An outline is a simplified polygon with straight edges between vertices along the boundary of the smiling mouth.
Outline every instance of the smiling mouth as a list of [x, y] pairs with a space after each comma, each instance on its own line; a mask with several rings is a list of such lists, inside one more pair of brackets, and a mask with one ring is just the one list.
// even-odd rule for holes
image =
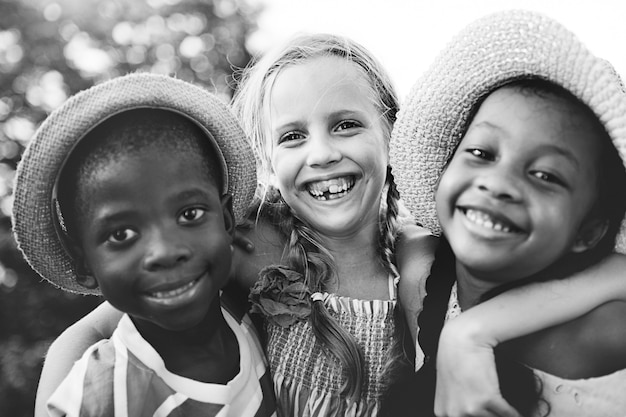
[[177, 297], [185, 293], [195, 287], [198, 282], [201, 279], [199, 278], [196, 279], [178, 287], [165, 291], [161, 291], [147, 292], [146, 295], [151, 298], [157, 300], [169, 300]]
[[521, 229], [510, 223], [497, 219], [485, 212], [473, 209], [461, 209], [467, 219], [478, 226], [499, 232], [520, 234], [524, 232]]
[[329, 180], [307, 183], [306, 188], [310, 195], [316, 199], [322, 201], [337, 199], [342, 197], [348, 194], [354, 186], [355, 182], [354, 176], [349, 176], [345, 177], [340, 177]]

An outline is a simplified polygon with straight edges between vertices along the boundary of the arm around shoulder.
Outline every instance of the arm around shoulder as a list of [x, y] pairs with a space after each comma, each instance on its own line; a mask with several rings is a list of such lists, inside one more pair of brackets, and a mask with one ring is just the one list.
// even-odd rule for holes
[[401, 278], [398, 287], [398, 297], [409, 326], [413, 340], [415, 340], [417, 331], [417, 316], [421, 310], [425, 292], [425, 282], [430, 272], [430, 268], [434, 258], [434, 253], [437, 243], [437, 238], [428, 230], [419, 226], [407, 225], [403, 227], [402, 233], [396, 245], [396, 261]]
[[69, 372], [75, 361], [81, 357], [87, 348], [101, 339], [109, 338], [123, 314], [109, 304], [105, 302], [63, 332], [52, 344], [47, 353], [38, 387], [35, 406], [35, 417], [43, 417], [48, 416], [46, 405], [47, 401]]
[[277, 264], [281, 262], [285, 242], [276, 228], [263, 219], [257, 221], [243, 226], [237, 226], [237, 233], [240, 239], [244, 239], [253, 244], [253, 250], [244, 250], [235, 244], [234, 255], [230, 276], [231, 279], [238, 289], [247, 295], [250, 289], [257, 281], [259, 271], [266, 266]]
[[[575, 319], [608, 302], [617, 301], [626, 301], [626, 255], [612, 254], [600, 262], [565, 279], [529, 284], [522, 287], [510, 290], [474, 307], [464, 313], [453, 323], [448, 323], [458, 329], [464, 328], [464, 336], [474, 338], [480, 344], [495, 346], [499, 343]], [[447, 334], [455, 333], [460, 336], [456, 331]]]

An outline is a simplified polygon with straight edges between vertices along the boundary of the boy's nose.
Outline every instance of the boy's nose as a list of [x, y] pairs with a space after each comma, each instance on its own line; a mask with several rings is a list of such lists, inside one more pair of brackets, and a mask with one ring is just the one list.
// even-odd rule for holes
[[314, 133], [310, 135], [307, 158], [307, 164], [313, 167], [326, 166], [338, 162], [341, 158], [341, 153], [338, 149], [333, 141], [333, 138], [326, 133]]
[[182, 241], [171, 234], [167, 234], [160, 232], [153, 232], [149, 238], [149, 241], [144, 258], [144, 268], [151, 271], [162, 269], [166, 269], [174, 267], [190, 258], [191, 252], [188, 246]]

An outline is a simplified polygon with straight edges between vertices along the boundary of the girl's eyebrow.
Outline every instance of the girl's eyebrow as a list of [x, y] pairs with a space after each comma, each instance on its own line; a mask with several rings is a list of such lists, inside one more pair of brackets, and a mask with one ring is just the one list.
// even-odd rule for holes
[[[328, 119], [335, 119], [355, 117], [355, 118], [360, 117], [366, 112], [358, 109], [342, 109], [340, 110], [330, 111], [324, 114], [323, 116]], [[277, 119], [277, 122], [273, 124], [276, 130], [293, 129], [297, 129], [301, 128], [307, 121], [297, 120], [295, 121], [291, 120], [281, 123], [281, 117], [279, 116], [274, 119]]]
[[[540, 147], [543, 153], [550, 151], [559, 155], [565, 158], [578, 168], [580, 165], [578, 158], [567, 148], [561, 146], [550, 144], [545, 144]], [[505, 138], [508, 137], [506, 128], [493, 123], [489, 121], [483, 120], [471, 126], [468, 132], [475, 128], [485, 129], [497, 131], [503, 133]]]
[[483, 120], [476, 123], [472, 123], [468, 130], [469, 131], [478, 128], [493, 130], [499, 131], [505, 133], [507, 132], [505, 128], [487, 120]]
[[273, 129], [276, 131], [282, 131], [297, 130], [302, 128], [303, 124], [302, 122], [294, 121], [287, 121], [289, 122], [281, 123], [283, 124], [279, 123], [274, 124]]
[[578, 159], [575, 154], [568, 149], [564, 147], [550, 144], [548, 144], [541, 147], [542, 153], [546, 151], [550, 151], [559, 155], [570, 161], [574, 165], [578, 168], [580, 167], [580, 163]]

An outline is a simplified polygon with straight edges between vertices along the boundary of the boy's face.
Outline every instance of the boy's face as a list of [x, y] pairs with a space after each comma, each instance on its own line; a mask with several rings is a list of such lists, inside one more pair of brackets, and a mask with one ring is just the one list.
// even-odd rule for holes
[[512, 280], [533, 274], [545, 268], [569, 251], [579, 251], [577, 237], [596, 198], [597, 180], [597, 163], [599, 156], [598, 136], [581, 110], [562, 99], [528, 92], [523, 93], [513, 87], [504, 87], [492, 93], [481, 106], [442, 177], [436, 195], [437, 212], [444, 232], [461, 266], [472, 274], [498, 284], [505, 278]]
[[229, 195], [220, 197], [216, 184], [203, 172], [200, 157], [193, 155], [173, 156], [157, 149], [121, 158], [100, 168], [82, 191], [88, 202], [87, 211], [79, 216], [80, 243], [83, 249], [86, 267], [96, 279], [105, 298], [116, 308], [140, 319], [144, 319], [169, 330], [184, 330], [197, 324], [205, 317], [210, 306], [217, 298], [220, 290], [227, 282], [232, 257], [230, 245], [234, 228]]

